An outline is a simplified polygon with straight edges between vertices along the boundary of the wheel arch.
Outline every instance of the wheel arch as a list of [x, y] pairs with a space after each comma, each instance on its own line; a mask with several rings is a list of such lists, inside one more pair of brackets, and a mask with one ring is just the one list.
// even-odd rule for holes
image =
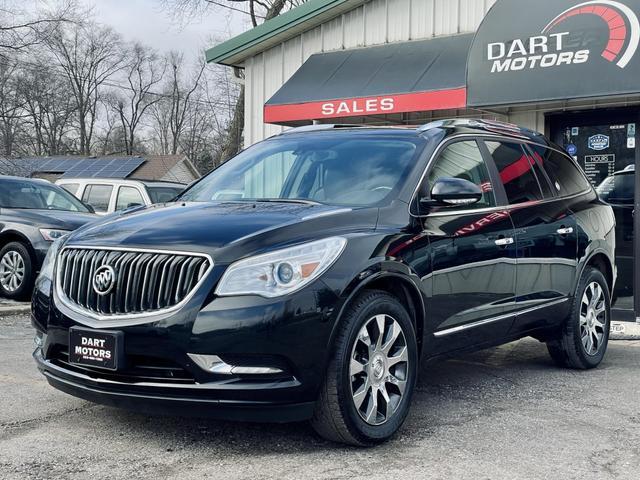
[[348, 308], [361, 293], [367, 290], [379, 290], [388, 293], [396, 298], [407, 310], [411, 319], [412, 319], [416, 330], [416, 340], [418, 345], [419, 355], [422, 353], [426, 320], [426, 311], [424, 298], [418, 285], [406, 274], [398, 272], [388, 271], [382, 271], [371, 275], [359, 282], [352, 288], [340, 309], [332, 332], [330, 345], [333, 345], [334, 340], [337, 329]]
[[614, 282], [615, 282], [614, 271], [614, 263], [604, 250], [595, 250], [585, 260], [576, 281], [576, 289], [579, 284], [581, 278], [585, 270], [590, 267], [594, 267], [600, 271], [604, 275], [611, 294], [613, 294]]

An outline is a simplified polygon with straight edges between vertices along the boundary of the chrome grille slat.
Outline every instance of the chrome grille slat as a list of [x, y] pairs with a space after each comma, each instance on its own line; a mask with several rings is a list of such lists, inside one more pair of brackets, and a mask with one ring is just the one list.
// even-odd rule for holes
[[[192, 295], [204, 276], [212, 268], [213, 263], [207, 255], [179, 252], [150, 251], [127, 249], [116, 249], [93, 247], [65, 247], [58, 257], [56, 288], [59, 297], [66, 305], [74, 310], [98, 318], [106, 318], [133, 317], [147, 315], [178, 307]], [[104, 295], [98, 295], [93, 287], [93, 279], [98, 268], [107, 265], [112, 267], [116, 274], [113, 288]]]

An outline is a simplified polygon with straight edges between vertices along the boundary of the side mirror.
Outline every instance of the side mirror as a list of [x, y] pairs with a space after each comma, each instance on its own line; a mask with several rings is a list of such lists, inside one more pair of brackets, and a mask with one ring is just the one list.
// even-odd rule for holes
[[474, 204], [482, 198], [482, 191], [479, 186], [465, 179], [448, 177], [441, 177], [433, 184], [430, 195], [430, 199], [423, 199], [420, 203], [429, 205], [452, 206], [461, 206]]
[[84, 206], [88, 209], [89, 213], [95, 214], [95, 210], [92, 205], [88, 204], [89, 203], [82, 202]]
[[139, 203], [129, 203], [126, 208], [128, 209], [131, 208], [143, 206], [143, 204]]

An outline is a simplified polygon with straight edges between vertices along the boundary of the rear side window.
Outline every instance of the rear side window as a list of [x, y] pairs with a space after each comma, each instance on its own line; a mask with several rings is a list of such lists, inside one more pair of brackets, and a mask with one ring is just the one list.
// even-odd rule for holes
[[110, 185], [101, 185], [91, 184], [86, 186], [82, 199], [86, 203], [92, 206], [96, 212], [104, 213], [108, 211], [111, 195], [114, 187]]
[[556, 151], [540, 146], [531, 145], [534, 154], [542, 165], [558, 195], [563, 196], [571, 195], [579, 193], [591, 188], [590, 184], [578, 166], [568, 157]]
[[507, 198], [510, 204], [515, 204], [544, 199], [539, 181], [532, 169], [532, 160], [520, 144], [504, 142], [487, 141], [486, 144], [493, 158], [506, 192]]

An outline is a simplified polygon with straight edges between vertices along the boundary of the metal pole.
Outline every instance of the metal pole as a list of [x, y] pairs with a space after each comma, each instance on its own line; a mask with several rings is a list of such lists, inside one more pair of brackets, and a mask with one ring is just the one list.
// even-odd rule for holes
[[634, 214], [633, 218], [634, 226], [633, 246], [634, 262], [633, 286], [634, 304], [634, 311], [636, 322], [640, 323], [640, 249], [638, 245], [640, 238], [640, 204], [640, 144], [638, 143], [640, 136], [639, 132], [640, 124], [640, 108], [636, 113], [636, 128], [635, 137], [636, 141], [635, 148], [635, 176]]

